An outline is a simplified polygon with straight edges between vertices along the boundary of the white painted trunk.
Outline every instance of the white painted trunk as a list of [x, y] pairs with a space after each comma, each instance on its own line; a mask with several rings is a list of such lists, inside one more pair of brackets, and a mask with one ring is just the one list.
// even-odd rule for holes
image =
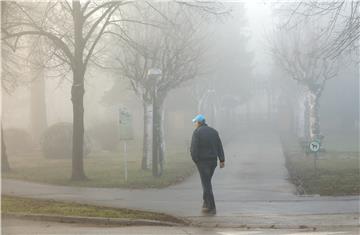
[[306, 97], [304, 101], [304, 121], [303, 125], [304, 129], [304, 136], [306, 140], [310, 140], [310, 127], [309, 123], [310, 119], [309, 114], [309, 98], [307, 94]]
[[152, 135], [153, 115], [153, 110], [152, 103], [148, 103], [144, 104], [144, 128], [143, 147], [143, 166], [144, 164], [146, 165], [146, 169], [150, 168], [152, 163], [152, 142], [153, 133]]
[[319, 110], [319, 99], [320, 97], [316, 92], [310, 91], [308, 93], [309, 117], [309, 135], [311, 140], [318, 139], [320, 139], [320, 129]]
[[165, 152], [166, 148], [165, 137], [165, 122], [164, 124], [165, 116], [165, 110], [163, 105], [162, 103], [159, 107], [160, 117], [161, 117], [160, 126], [160, 136], [159, 140], [160, 148], [160, 154], [161, 158], [163, 161], [164, 164], [165, 160]]
[[301, 96], [299, 99], [298, 105], [297, 120], [296, 119], [297, 125], [297, 133], [298, 137], [305, 138], [305, 126], [306, 112], [305, 114], [306, 106], [306, 97], [305, 95], [301, 95]]

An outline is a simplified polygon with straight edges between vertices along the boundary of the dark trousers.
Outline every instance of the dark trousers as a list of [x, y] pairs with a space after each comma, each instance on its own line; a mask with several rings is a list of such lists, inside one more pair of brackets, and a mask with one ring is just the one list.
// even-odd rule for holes
[[215, 167], [216, 169], [217, 163], [215, 162], [197, 162], [197, 166], [200, 176], [203, 190], [203, 194], [204, 206], [209, 209], [214, 209], [216, 208], [215, 203], [214, 196], [213, 194], [211, 180], [214, 173]]

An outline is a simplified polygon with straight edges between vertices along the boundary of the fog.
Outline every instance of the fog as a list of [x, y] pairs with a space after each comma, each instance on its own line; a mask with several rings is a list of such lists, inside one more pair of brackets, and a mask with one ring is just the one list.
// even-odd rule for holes
[[[4, 177], [50, 184], [73, 185], [74, 181], [85, 181], [82, 186], [126, 188], [160, 188], [184, 181], [196, 171], [190, 156], [191, 137], [195, 128], [192, 119], [198, 114], [204, 114], [207, 124], [218, 131], [223, 143], [228, 171], [235, 172], [236, 164], [243, 173], [243, 162], [252, 161], [254, 171], [263, 172], [263, 180], [271, 176], [256, 165], [269, 153], [268, 164], [285, 168], [285, 155], [280, 162], [270, 157], [288, 152], [287, 141], [305, 144], [305, 150], [311, 141], [321, 141], [320, 155], [326, 160], [327, 154], [334, 154], [353, 153], [358, 162], [359, 140], [359, 13], [351, 14], [350, 2], [339, 8], [342, 16], [334, 20], [334, 11], [316, 15], [316, 4], [297, 7], [297, 3], [265, 2], [260, 1], [222, 2], [131, 2], [127, 4], [75, 1], [29, 2], [2, 2], [2, 140], [2, 160]], [[226, 185], [229, 179], [219, 177], [216, 186]], [[280, 154], [271, 152], [284, 147]], [[237, 160], [252, 156], [253, 160]], [[164, 178], [163, 186], [157, 178]], [[240, 172], [233, 176], [243, 177]], [[312, 162], [311, 153], [307, 159]]]

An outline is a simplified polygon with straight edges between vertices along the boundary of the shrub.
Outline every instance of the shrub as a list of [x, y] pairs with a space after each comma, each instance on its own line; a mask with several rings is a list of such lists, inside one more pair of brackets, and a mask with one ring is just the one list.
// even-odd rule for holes
[[[44, 155], [47, 158], [71, 158], [72, 154], [72, 139], [73, 127], [72, 123], [60, 122], [62, 123], [57, 123], [47, 128], [44, 134], [42, 146]], [[90, 142], [85, 133], [84, 138], [84, 157], [90, 153]]]

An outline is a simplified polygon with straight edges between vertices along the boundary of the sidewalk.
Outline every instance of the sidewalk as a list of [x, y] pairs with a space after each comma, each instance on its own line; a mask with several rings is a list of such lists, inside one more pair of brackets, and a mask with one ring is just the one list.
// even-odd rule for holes
[[264, 133], [240, 137], [225, 147], [226, 157], [226, 169], [216, 169], [213, 183], [215, 197], [217, 205], [217, 215], [213, 217], [202, 216], [200, 209], [202, 204], [201, 185], [197, 174], [180, 184], [163, 189], [153, 189], [139, 190], [73, 187], [47, 185], [6, 179], [2, 181], [2, 190], [3, 194], [36, 198], [72, 201], [107, 206], [147, 210], [167, 213], [188, 218], [198, 224], [206, 226], [218, 226], [239, 227], [247, 225], [254, 227], [282, 227], [295, 228], [303, 225], [316, 227], [341, 225], [346, 226], [357, 226], [359, 222], [359, 196], [339, 197], [301, 197], [294, 195], [294, 187], [286, 180], [287, 172], [278, 136], [271, 133]]

